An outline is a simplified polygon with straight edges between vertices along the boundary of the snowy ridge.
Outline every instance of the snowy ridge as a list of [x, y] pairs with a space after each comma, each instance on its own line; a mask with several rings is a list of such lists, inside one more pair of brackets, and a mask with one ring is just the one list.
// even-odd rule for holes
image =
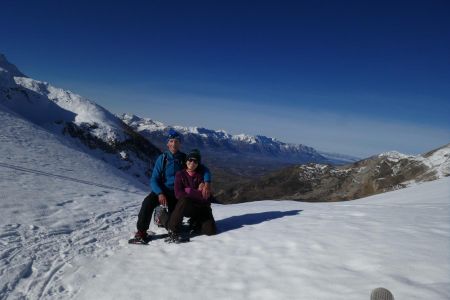
[[447, 145], [433, 152], [422, 155], [424, 163], [437, 173], [438, 178], [447, 177], [445, 176], [450, 176], [450, 144]]
[[[122, 128], [122, 122], [112, 114], [98, 105], [81, 96], [66, 90], [54, 87], [47, 83], [24, 77], [13, 77], [19, 91], [26, 92], [26, 103], [21, 103], [15, 99], [16, 104], [11, 101], [3, 102], [8, 106], [19, 111], [26, 117], [39, 123], [48, 125], [57, 121], [61, 121], [72, 122], [78, 125], [85, 123], [98, 125], [90, 132], [95, 136], [106, 141], [124, 141], [126, 138]], [[58, 106], [61, 110], [56, 109], [48, 110], [50, 105], [47, 100], [50, 100]], [[38, 111], [36, 116], [36, 108]], [[73, 114], [67, 113], [72, 112]]]
[[430, 170], [428, 173], [435, 172], [436, 174], [436, 178], [440, 178], [450, 176], [450, 144], [448, 144], [434, 151], [420, 155], [415, 156], [403, 154], [396, 151], [392, 151], [383, 153], [379, 155], [380, 158], [384, 158], [388, 160], [396, 163], [402, 160], [407, 160], [414, 161], [425, 164]]
[[106, 161], [120, 169], [139, 178], [143, 182], [147, 182], [147, 177], [156, 157], [161, 152], [155, 146], [124, 124], [121, 120], [104, 108], [86, 98], [67, 90], [55, 87], [46, 82], [36, 80], [26, 77], [13, 65], [7, 61], [5, 57], [0, 55], [0, 104], [29, 121], [55, 134], [64, 136], [74, 147], [87, 152], [99, 159]]
[[215, 143], [231, 145], [236, 148], [249, 146], [250, 147], [257, 147], [257, 149], [265, 149], [262, 151], [270, 151], [270, 153], [286, 153], [294, 155], [302, 155], [300, 154], [310, 155], [318, 160], [326, 161], [314, 148], [303, 145], [290, 144], [279, 141], [274, 138], [259, 135], [253, 136], [245, 134], [230, 135], [225, 130], [213, 130], [199, 127], [169, 126], [157, 121], [152, 120], [148, 118], [141, 118], [132, 114], [123, 114], [118, 116], [127, 124], [139, 132], [143, 133], [150, 138], [157, 136], [162, 136], [170, 128], [174, 128], [186, 137], [190, 135], [196, 136], [209, 142], [214, 141]]
[[118, 117], [128, 125], [135, 129], [139, 132], [160, 132], [164, 134], [167, 131], [171, 128], [173, 128], [182, 134], [193, 134], [201, 136], [206, 138], [209, 137], [213, 137], [219, 139], [230, 139], [233, 137], [227, 133], [223, 130], [211, 130], [204, 128], [199, 127], [195, 127], [171, 126], [165, 125], [164, 123], [147, 118], [141, 118], [135, 115], [131, 114], [123, 114]]
[[119, 117], [129, 125], [133, 127], [137, 128], [138, 131], [142, 131], [146, 130], [153, 131], [164, 130], [167, 128], [163, 123], [149, 119], [144, 118], [140, 118], [134, 115], [130, 114], [123, 114], [123, 115]]
[[378, 155], [381, 158], [385, 158], [392, 161], [397, 162], [402, 159], [410, 159], [415, 157], [411, 155], [407, 155], [396, 151], [387, 151], [389, 152], [385, 152]]

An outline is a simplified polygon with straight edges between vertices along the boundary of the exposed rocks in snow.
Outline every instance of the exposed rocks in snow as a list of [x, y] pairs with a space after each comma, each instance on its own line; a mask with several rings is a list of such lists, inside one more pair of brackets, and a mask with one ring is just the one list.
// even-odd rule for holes
[[450, 143], [440, 148], [419, 156], [410, 156], [395, 152], [384, 153], [352, 164], [339, 167], [329, 165], [311, 164], [289, 167], [266, 176], [257, 181], [241, 184], [227, 190], [219, 195], [219, 199], [224, 203], [280, 198], [307, 201], [335, 201], [350, 200], [402, 188], [413, 183], [433, 180], [444, 177], [450, 176]]

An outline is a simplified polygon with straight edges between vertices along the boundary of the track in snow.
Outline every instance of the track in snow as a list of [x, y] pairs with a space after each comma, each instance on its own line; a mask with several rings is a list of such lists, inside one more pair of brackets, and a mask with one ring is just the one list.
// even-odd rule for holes
[[54, 299], [63, 299], [74, 295], [71, 290], [58, 283], [59, 279], [65, 268], [71, 267], [71, 262], [75, 257], [105, 255], [107, 250], [117, 247], [119, 232], [124, 231], [123, 221], [132, 218], [139, 208], [135, 205], [131, 205], [118, 210], [94, 215], [84, 220], [80, 220], [75, 226], [66, 229], [50, 230], [31, 225], [19, 224], [7, 224], [0, 228], [0, 299], [32, 298], [36, 299], [50, 297]]

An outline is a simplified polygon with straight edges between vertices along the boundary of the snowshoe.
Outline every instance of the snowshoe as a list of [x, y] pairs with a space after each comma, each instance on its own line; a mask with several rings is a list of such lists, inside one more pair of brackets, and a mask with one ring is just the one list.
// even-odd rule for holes
[[175, 243], [177, 244], [189, 242], [190, 240], [189, 236], [173, 232], [169, 232], [169, 234], [167, 238], [165, 240], [166, 243]]
[[187, 230], [188, 231], [190, 236], [196, 236], [201, 235], [201, 224], [199, 221], [192, 218], [190, 219], [189, 220]]
[[130, 244], [137, 244], [146, 245], [152, 240], [152, 236], [146, 233], [140, 232], [138, 231], [133, 238], [129, 239], [128, 242]]

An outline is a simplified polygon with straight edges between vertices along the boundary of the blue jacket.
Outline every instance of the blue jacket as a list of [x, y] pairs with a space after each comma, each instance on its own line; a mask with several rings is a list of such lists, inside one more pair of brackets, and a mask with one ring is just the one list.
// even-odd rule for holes
[[[173, 155], [170, 151], [166, 151], [158, 157], [155, 163], [150, 181], [150, 185], [153, 192], [157, 194], [161, 194], [165, 190], [174, 191], [175, 174], [179, 171], [185, 168], [186, 158], [186, 154], [179, 151], [174, 154]], [[199, 168], [203, 168], [205, 182], [211, 182], [211, 174], [208, 168], [204, 165], [200, 165]], [[165, 174], [162, 173], [163, 167], [164, 155], [166, 155], [167, 159], [165, 170]]]

